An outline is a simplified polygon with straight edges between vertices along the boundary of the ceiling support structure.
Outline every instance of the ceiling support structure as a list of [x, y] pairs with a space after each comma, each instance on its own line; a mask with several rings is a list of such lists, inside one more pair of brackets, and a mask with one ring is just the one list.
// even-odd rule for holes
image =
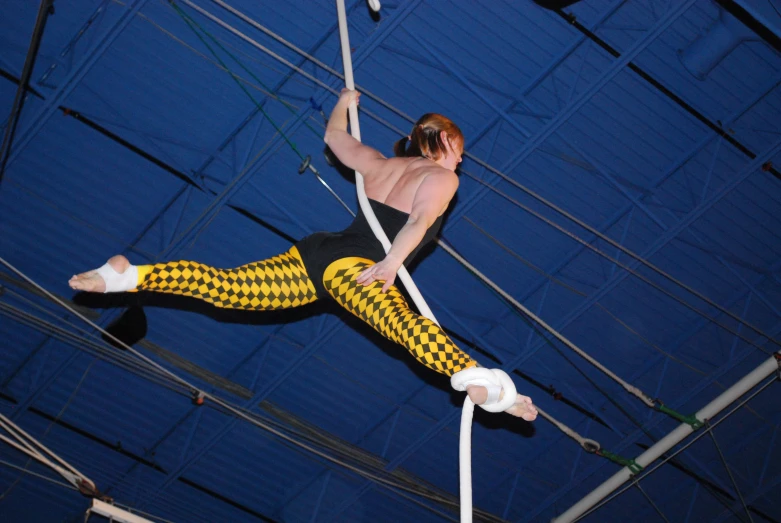
[[[711, 483], [702, 483], [694, 476], [689, 476], [695, 481], [694, 486], [695, 490], [701, 486], [705, 488], [707, 492], [726, 508], [732, 512], [734, 507], [730, 504], [738, 501], [737, 495], [732, 495], [728, 490]], [[766, 425], [741, 438], [740, 442], [727, 451], [727, 457], [737, 454], [747, 447], [755, 445], [758, 439], [765, 436], [772, 428], [774, 433], [781, 427], [781, 423], [777, 423], [774, 427], [769, 427]], [[753, 513], [771, 522], [775, 521], [769, 516], [757, 507], [747, 503], [748, 509]], [[771, 437], [770, 445], [767, 448], [765, 463], [763, 472], [772, 460], [771, 454], [774, 442]], [[689, 498], [689, 496], [681, 484], [680, 488], [676, 489], [675, 496], [671, 499], [678, 499], [683, 496]], [[761, 487], [764, 479], [764, 474], [760, 475], [754, 486]], [[643, 520], [641, 512], [635, 515], [639, 522]], [[694, 504], [690, 502], [690, 506]]]
[[[171, 246], [161, 253], [161, 257], [168, 258], [177, 245], [183, 244], [201, 230], [210, 220], [260, 168], [270, 157], [272, 152], [283, 139], [282, 135], [278, 134], [269, 142], [266, 152], [260, 156], [238, 176], [234, 178], [222, 192], [216, 197], [209, 204]], [[356, 55], [355, 60], [356, 67], [370, 56], [371, 51], [388, 36], [420, 0], [411, 0], [405, 8], [397, 10], [392, 17], [385, 22], [372, 36], [371, 41], [364, 43]], [[303, 124], [314, 109], [311, 104], [299, 110], [288, 125], [287, 133], [292, 134]], [[321, 91], [312, 97], [319, 105], [329, 93], [328, 91]]]
[[[662, 184], [710, 144], [718, 135], [708, 133], [676, 161], [667, 168], [649, 187], [654, 190], [640, 197], [641, 200], [653, 195], [655, 190], [659, 188]], [[725, 120], [728, 124], [735, 121], [768, 94], [778, 87], [781, 82], [781, 74], [774, 78], [736, 111]], [[608, 230], [636, 207], [630, 203], [614, 213], [614, 214], [599, 226], [598, 230], [603, 232]], [[546, 272], [550, 274], [556, 274], [583, 252], [586, 247], [579, 245], [568, 254], [562, 257], [559, 263]], [[539, 290], [539, 288], [547, 282], [547, 278], [543, 277], [534, 284], [529, 289], [519, 300], [523, 302]], [[585, 238], [588, 242], [594, 241], [598, 237], [590, 235]], [[458, 217], [458, 213], [454, 212], [450, 219], [451, 222]], [[502, 170], [506, 170], [506, 165]]]
[[[751, 162], [733, 179], [708, 199], [695, 208], [685, 217], [663, 235], [658, 238], [642, 256], [645, 260], [671, 241], [681, 231], [728, 194], [738, 185], [748, 178], [760, 168], [762, 164], [781, 150], [781, 139]], [[554, 329], [560, 331], [580, 315], [626, 277], [628, 273], [623, 274], [613, 278], [604, 284], [592, 294], [590, 298], [568, 314]], [[388, 471], [399, 465], [408, 457], [456, 418], [458, 412], [453, 412], [445, 417], [433, 428], [426, 432], [423, 436], [410, 446], [388, 465]], [[503, 370], [510, 371], [515, 369], [529, 359], [538, 350], [545, 345], [541, 343], [502, 366]], [[372, 485], [364, 483], [360, 490], [340, 506], [332, 517], [338, 515], [360, 497]]]
[[[709, 430], [709, 434], [712, 440], [732, 484], [735, 492], [741, 503], [748, 517], [749, 521], [753, 523], [753, 519], [751, 513], [742, 493], [735, 479], [727, 461], [723, 453], [713, 430]], [[706, 421], [706, 427], [710, 428], [710, 423]]]
[[[250, 122], [257, 116], [260, 111], [259, 107], [255, 107], [239, 125], [231, 131], [225, 139], [221, 143], [195, 171], [194, 176], [198, 177], [203, 176], [204, 172], [228, 145], [233, 142], [240, 132], [245, 129]], [[314, 45], [310, 47], [308, 53], [311, 54], [315, 53], [337, 28], [337, 23], [334, 23], [317, 39]], [[278, 93], [291, 77], [293, 77], [295, 72], [291, 70], [271, 90], [272, 93]], [[355, 8], [355, 7], [364, 0], [356, 0], [354, 4], [348, 8], [348, 12]], [[306, 58], [302, 58], [297, 64], [300, 68], [307, 62]], [[247, 160], [244, 160], [242, 167], [246, 166]], [[265, 101], [260, 104], [265, 104]]]
[[71, 70], [58, 87], [46, 100], [39, 111], [22, 132], [18, 144], [8, 157], [8, 164], [12, 163], [19, 156], [21, 152], [33, 139], [58, 109], [63, 100], [77, 87], [80, 82], [130, 23], [148, 0], [134, 0], [132, 4], [125, 7], [125, 11], [113, 26], [107, 30], [97, 43], [90, 48], [81, 59]]
[[12, 148], [17, 126], [23, 109], [29, 87], [29, 82], [35, 64], [48, 17], [54, 12], [53, 0], [41, 0], [32, 34], [31, 40], [23, 67], [20, 79], [7, 123], [0, 151], [0, 184], [1, 184]]
[[[769, 376], [779, 372], [779, 365], [781, 361], [781, 353], [775, 353], [774, 357], [769, 358], [740, 380], [697, 412], [695, 415], [698, 420], [703, 421], [711, 420], [719, 413], [763, 381]], [[554, 519], [554, 523], [571, 523], [584, 514], [635, 475], [627, 466], [623, 468], [562, 514]], [[683, 423], [635, 459], [636, 463], [642, 467], [647, 467], [666, 452], [681, 442], [695, 430], [690, 424]], [[703, 434], [710, 432], [717, 426], [708, 424]], [[655, 468], [637, 479], [641, 479], [652, 472]], [[728, 415], [721, 418], [719, 422], [726, 420]]]
[[[685, 405], [714, 382], [741, 363], [749, 356], [756, 352], [751, 349], [746, 349], [734, 360], [727, 363], [712, 373], [711, 376], [697, 384], [692, 390], [677, 399], [671, 406], [677, 409]], [[598, 460], [588, 470], [579, 477], [563, 486], [555, 493], [550, 496], [544, 505], [521, 521], [531, 521], [543, 511], [554, 504], [560, 499], [592, 475], [596, 473], [606, 464], [606, 460]], [[616, 447], [615, 452], [620, 453], [625, 451], [646, 434], [643, 430], [638, 429], [624, 438], [622, 442]], [[664, 418], [657, 416], [655, 421], [647, 423], [644, 427], [645, 430], [650, 430], [657, 426]], [[681, 346], [689, 336], [685, 334], [674, 345]], [[771, 331], [775, 334], [781, 332], [781, 324], [777, 324]], [[691, 334], [700, 330], [701, 326], [692, 330]]]

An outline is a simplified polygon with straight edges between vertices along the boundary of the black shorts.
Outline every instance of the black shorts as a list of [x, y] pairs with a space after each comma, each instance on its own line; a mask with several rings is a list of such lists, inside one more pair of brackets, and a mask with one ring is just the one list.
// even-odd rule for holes
[[348, 232], [333, 233], [327, 232], [319, 232], [304, 238], [295, 244], [298, 250], [309, 277], [314, 285], [319, 299], [330, 297], [323, 284], [322, 278], [327, 267], [336, 260], [349, 257], [359, 257], [368, 259], [374, 262], [381, 261], [385, 256], [385, 252], [380, 242], [373, 236]]

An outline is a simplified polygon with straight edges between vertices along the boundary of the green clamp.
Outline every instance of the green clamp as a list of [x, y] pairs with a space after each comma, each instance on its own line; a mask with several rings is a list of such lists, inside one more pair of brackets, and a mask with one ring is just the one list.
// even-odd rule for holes
[[695, 415], [690, 415], [686, 416], [674, 410], [667, 407], [659, 401], [657, 408], [659, 411], [664, 413], [683, 423], [685, 423], [691, 426], [694, 431], [700, 428], [704, 425], [703, 421], [699, 420]]
[[631, 472], [636, 475], [643, 471], [643, 467], [637, 463], [634, 459], [627, 459], [622, 457], [618, 455], [605, 450], [602, 450], [596, 453], [621, 466], [629, 468]]

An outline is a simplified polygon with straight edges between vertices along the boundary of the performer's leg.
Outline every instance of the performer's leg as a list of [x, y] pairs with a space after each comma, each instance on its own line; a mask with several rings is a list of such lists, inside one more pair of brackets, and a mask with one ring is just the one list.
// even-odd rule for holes
[[[296, 247], [292, 247], [287, 253], [232, 269], [217, 269], [194, 261], [176, 261], [134, 267], [137, 272], [136, 288], [123, 288], [128, 291], [141, 290], [167, 293], [195, 297], [222, 308], [257, 310], [268, 310], [288, 308], [307, 304], [317, 300], [315, 287], [309, 277]], [[114, 290], [104, 279], [114, 277], [102, 268], [75, 277], [71, 281], [71, 288], [96, 292], [105, 292], [107, 283], [109, 291]], [[114, 271], [124, 273], [123, 265], [128, 268], [127, 260], [116, 262], [116, 257], [108, 262]]]
[[352, 257], [338, 260], [329, 265], [323, 276], [323, 282], [326, 289], [339, 304], [364, 321], [385, 337], [405, 347], [419, 362], [436, 371], [450, 376], [456, 372], [473, 366], [477, 363], [458, 348], [449, 338], [440, 327], [430, 320], [413, 312], [395, 285], [386, 294], [381, 291], [383, 283], [378, 281], [366, 286], [358, 284], [355, 278], [363, 269], [374, 262], [363, 258]]

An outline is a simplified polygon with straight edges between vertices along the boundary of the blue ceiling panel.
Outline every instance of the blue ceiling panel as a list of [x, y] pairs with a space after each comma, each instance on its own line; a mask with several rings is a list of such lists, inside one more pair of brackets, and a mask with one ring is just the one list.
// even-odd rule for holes
[[[304, 156], [351, 209], [357, 209], [353, 180], [325, 163], [323, 137], [325, 122], [342, 80], [290, 46], [296, 46], [337, 71], [343, 70], [333, 3], [184, 0], [169, 2], [84, 1], [59, 5], [47, 23], [7, 168], [0, 181], [0, 411], [95, 481], [100, 489], [155, 521], [458, 521], [458, 422], [463, 394], [451, 391], [448, 378], [424, 368], [407, 352], [325, 301], [296, 310], [264, 314], [216, 309], [190, 299], [146, 293], [85, 299], [67, 288], [67, 278], [123, 252], [136, 264], [187, 258], [218, 267], [234, 267], [283, 252], [297, 239], [318, 230], [341, 230], [351, 216], [311, 173], [297, 174]], [[356, 82], [362, 87], [362, 139], [387, 155], [423, 112], [448, 114], [463, 128], [467, 145], [458, 192], [441, 237], [488, 278], [616, 375], [682, 415], [693, 414], [781, 348], [779, 124], [781, 54], [710, 1], [588, 0], [554, 12], [531, 2], [402, 0], [372, 16], [364, 0], [347, 1]], [[550, 521], [621, 468], [607, 458], [633, 459], [680, 423], [650, 408], [522, 313], [441, 248], [432, 248], [412, 272], [433, 310], [455, 342], [486, 367], [503, 367], [541, 409], [582, 437], [599, 441], [605, 455], [591, 454], [542, 416], [534, 424], [477, 410], [472, 441], [474, 502], [478, 521]], [[698, 429], [699, 440], [587, 517], [585, 522], [674, 521], [744, 521], [743, 496], [755, 521], [781, 518], [772, 494], [780, 481], [777, 383], [720, 423], [713, 432], [739, 488], [737, 493], [710, 436]], [[60, 480], [56, 473], [28, 459], [5, 445], [0, 452], [0, 519], [7, 521], [81, 521], [89, 502], [78, 493], [34, 475]], [[130, 305], [143, 305], [148, 329], [136, 350], [189, 383], [177, 383], [134, 355], [103, 344], [86, 325], [13, 271], [9, 264], [50, 292], [78, 303], [91, 320], [107, 327]], [[6, 126], [39, 6], [29, 2], [10, 7], [0, 22], [0, 118]], [[748, 41], [736, 44], [700, 79], [688, 71], [695, 40], [706, 35], [719, 16]], [[237, 418], [212, 401], [193, 406], [192, 387], [213, 393], [291, 440]]]

